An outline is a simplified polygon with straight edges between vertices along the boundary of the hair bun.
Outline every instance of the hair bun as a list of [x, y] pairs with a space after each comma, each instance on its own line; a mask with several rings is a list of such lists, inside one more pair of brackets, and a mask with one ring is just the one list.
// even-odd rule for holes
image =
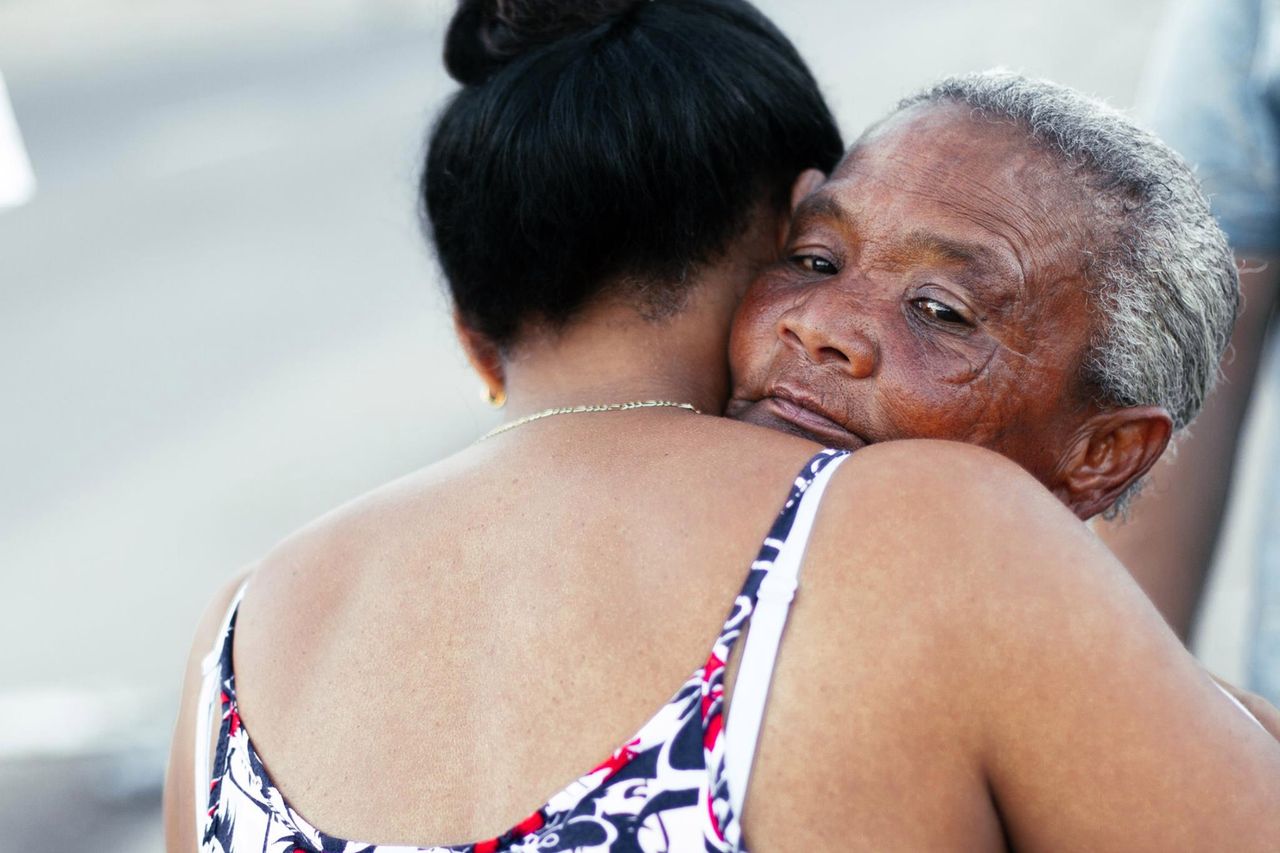
[[445, 36], [444, 61], [448, 73], [464, 86], [481, 83], [495, 71], [528, 50], [621, 17], [650, 0], [460, 0]]

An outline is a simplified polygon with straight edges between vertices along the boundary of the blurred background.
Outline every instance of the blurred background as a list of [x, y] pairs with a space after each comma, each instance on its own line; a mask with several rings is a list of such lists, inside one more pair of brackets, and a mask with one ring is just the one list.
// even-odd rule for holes
[[[30, 200], [0, 210], [0, 603], [0, 851], [160, 851], [159, 796], [167, 741], [192, 631], [207, 602], [228, 577], [298, 526], [350, 497], [438, 458], [474, 438], [494, 422], [454, 342], [437, 272], [415, 219], [415, 182], [423, 131], [452, 87], [439, 62], [442, 31], [453, 6], [444, 0], [220, 0], [0, 0], [0, 68], [37, 182]], [[903, 95], [943, 74], [1001, 65], [1065, 82], [1129, 108], [1138, 96], [1143, 61], [1167, 6], [1166, 0], [818, 2], [814, 0], [760, 0], [812, 64], [850, 139]], [[1245, 551], [1256, 484], [1248, 464], [1196, 643], [1201, 658], [1227, 678], [1238, 678], [1250, 576]], [[1275, 428], [1275, 400], [1262, 401], [1252, 435]]]

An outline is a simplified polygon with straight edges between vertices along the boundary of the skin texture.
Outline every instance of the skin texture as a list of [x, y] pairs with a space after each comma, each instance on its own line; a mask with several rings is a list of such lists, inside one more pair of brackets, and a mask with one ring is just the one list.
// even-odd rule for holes
[[926, 106], [895, 115], [856, 146], [826, 184], [800, 202], [780, 262], [764, 271], [739, 308], [730, 348], [734, 387], [727, 415], [849, 449], [903, 437], [942, 438], [984, 446], [1017, 461], [1084, 519], [1104, 509], [1158, 458], [1168, 440], [1170, 420], [1158, 407], [1108, 409], [1098, 405], [1079, 377], [1092, 323], [1082, 262], [1093, 243], [1090, 197], [1016, 127], [979, 121], [957, 106]]
[[[291, 806], [324, 831], [356, 840], [423, 844], [489, 837], [504, 830], [622, 743], [700, 665], [798, 468], [817, 446], [787, 434], [681, 411], [654, 409], [542, 419], [494, 437], [353, 501], [299, 531], [252, 567], [236, 633], [234, 655], [242, 724]], [[753, 850], [1274, 850], [1280, 833], [1280, 748], [1224, 699], [1094, 535], [1020, 467], [979, 447], [939, 442], [895, 442], [860, 450], [834, 477], [819, 514], [779, 660], [743, 821]], [[779, 217], [762, 214], [721, 263], [701, 269], [685, 311], [656, 325], [625, 305], [603, 299], [556, 337], [532, 330], [502, 362], [511, 419], [554, 405], [656, 398], [691, 401], [707, 409], [723, 403], [723, 347], [734, 302], [773, 254]], [[199, 670], [233, 587], [212, 603], [195, 640], [166, 789], [166, 836], [171, 852], [195, 850], [192, 754]]]
[[[686, 413], [648, 412], [523, 427], [357, 501], [288, 540], [255, 569], [237, 633], [236, 661], [242, 720], [286, 797], [309, 821], [348, 838], [388, 842], [458, 841], [499, 831], [619, 744], [698, 665], [806, 446], [784, 436]], [[838, 473], [822, 511], [781, 655], [745, 818], [747, 837], [760, 850], [1221, 850], [1271, 850], [1279, 836], [1280, 750], [1221, 697], [1104, 548], [1034, 481], [1002, 458], [969, 446], [895, 443], [862, 451]], [[189, 850], [190, 723], [187, 710], [175, 744], [171, 850]]]
[[[617, 747], [700, 665], [795, 474], [818, 446], [791, 435], [683, 411], [653, 409], [543, 419], [503, 433], [353, 501], [294, 534], [251, 568], [233, 648], [242, 723], [288, 803], [327, 833], [381, 843], [426, 844], [499, 834]], [[983, 448], [947, 442], [891, 442], [860, 450], [834, 477], [820, 511], [777, 667], [743, 822], [752, 848], [763, 850], [1274, 850], [1280, 837], [1280, 748], [1225, 700], [1096, 537], [1023, 469]], [[785, 215], [764, 210], [720, 262], [700, 270], [684, 311], [658, 324], [606, 297], [557, 335], [533, 328], [503, 357], [471, 335], [464, 340], [485, 382], [505, 384], [510, 420], [552, 406], [665, 397], [715, 411], [724, 401], [723, 349], [736, 300], [775, 254]], [[192, 755], [200, 669], [235, 583], [210, 605], [193, 646], [166, 786], [165, 833], [173, 853], [196, 849]], [[734, 725], [730, 676], [727, 725]]]

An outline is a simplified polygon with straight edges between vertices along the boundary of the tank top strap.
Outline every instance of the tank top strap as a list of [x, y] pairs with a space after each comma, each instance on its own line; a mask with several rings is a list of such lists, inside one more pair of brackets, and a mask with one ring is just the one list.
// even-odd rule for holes
[[224, 617], [212, 646], [201, 662], [202, 680], [198, 699], [195, 729], [195, 750], [194, 771], [197, 847], [200, 843], [209, 817], [207, 809], [211, 797], [210, 786], [213, 768], [209, 765], [216, 709], [221, 705], [220, 692], [229, 670], [234, 619], [249, 582], [247, 578], [236, 591]]
[[789, 498], [753, 566], [753, 573], [762, 570], [749, 617], [750, 626], [733, 693], [731, 715], [725, 726], [725, 777], [732, 814], [735, 819], [741, 817], [775, 663], [790, 606], [796, 592], [803, 558], [824, 492], [835, 471], [850, 454], [846, 451], [826, 450], [813, 457], [798, 475]]

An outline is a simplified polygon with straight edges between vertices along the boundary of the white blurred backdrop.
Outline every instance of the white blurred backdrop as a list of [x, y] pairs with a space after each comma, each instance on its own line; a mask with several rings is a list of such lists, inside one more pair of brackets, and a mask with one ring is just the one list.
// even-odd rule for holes
[[[441, 35], [452, 4], [403, 0], [166, 0], [0, 0], [0, 65], [39, 187], [29, 202], [0, 212], [0, 603], [0, 850], [159, 851], [158, 797], [164, 750], [191, 632], [208, 599], [226, 578], [304, 522], [364, 490], [436, 459], [472, 439], [494, 421], [454, 344], [436, 269], [415, 220], [415, 180], [424, 128], [452, 87], [439, 62]], [[1166, 0], [1025, 0], [857, 2], [761, 1], [814, 67], [850, 139], [903, 95], [945, 73], [1003, 65], [1077, 86], [1125, 108], [1133, 103], [1145, 54]], [[1220, 672], [1237, 673], [1239, 652], [1231, 627], [1248, 589], [1231, 575], [1200, 645]]]

